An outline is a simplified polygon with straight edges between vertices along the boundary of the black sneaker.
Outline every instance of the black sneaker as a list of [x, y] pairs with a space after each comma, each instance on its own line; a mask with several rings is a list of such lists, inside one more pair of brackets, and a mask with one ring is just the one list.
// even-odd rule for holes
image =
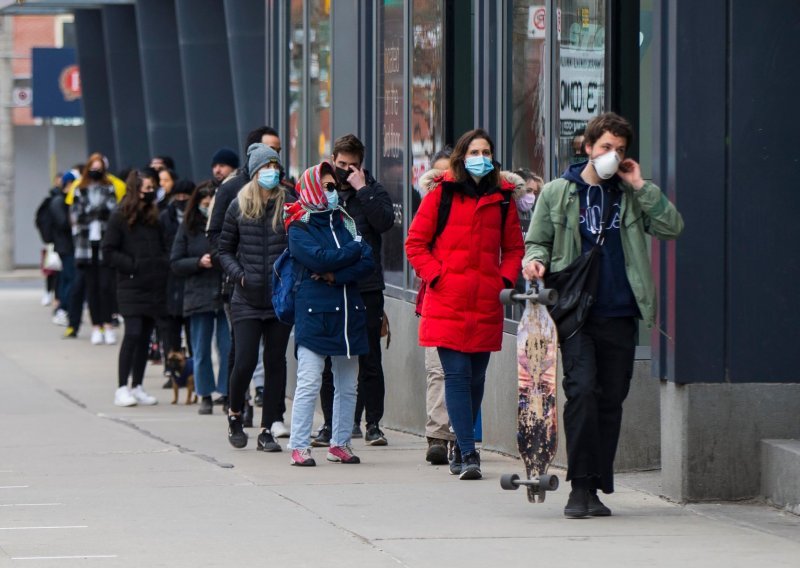
[[589, 516], [588, 501], [589, 503], [589, 493], [587, 489], [579, 487], [573, 487], [570, 493], [567, 504], [564, 510], [564, 515], [568, 518], [584, 518]]
[[245, 401], [245, 402], [242, 414], [244, 427], [249, 428], [253, 428], [253, 406], [249, 402]]
[[257, 407], [262, 407], [263, 405], [263, 399], [264, 387], [256, 387], [255, 390], [254, 405]]
[[267, 430], [260, 433], [257, 439], [257, 450], [267, 452], [278, 452], [283, 451], [281, 447], [275, 440], [271, 433]]
[[462, 468], [462, 458], [460, 450], [458, 446], [457, 442], [451, 442], [451, 448], [449, 458], [449, 469], [451, 475], [460, 475]]
[[313, 438], [311, 442], [311, 446], [316, 447], [329, 447], [331, 439], [331, 427], [328, 425], [323, 425], [320, 429], [316, 437]]
[[425, 459], [432, 465], [444, 465], [448, 463], [448, 449], [446, 440], [428, 437], [427, 439], [428, 447]]
[[388, 443], [383, 432], [379, 428], [378, 424], [367, 424], [366, 429], [366, 433], [364, 438], [366, 445], [377, 446], [386, 446]]
[[351, 438], [355, 439], [359, 438], [357, 439], [363, 438], [363, 434], [359, 424], [355, 423], [351, 434]]
[[213, 405], [212, 400], [210, 396], [203, 396], [200, 402], [200, 405], [198, 409], [198, 414], [203, 415], [211, 415], [213, 412]]
[[459, 479], [464, 480], [475, 480], [483, 478], [480, 468], [480, 457], [477, 451], [473, 451], [464, 456]]
[[612, 514], [611, 510], [601, 502], [597, 494], [597, 490], [590, 490], [588, 498], [588, 514], [591, 516], [602, 517], [607, 516], [611, 516]]
[[172, 389], [172, 381], [171, 377], [168, 377], [165, 382], [162, 386], [162, 389]]
[[242, 420], [240, 415], [228, 415], [228, 439], [230, 444], [236, 448], [242, 448], [246, 447], [248, 440], [248, 435], [244, 432]]

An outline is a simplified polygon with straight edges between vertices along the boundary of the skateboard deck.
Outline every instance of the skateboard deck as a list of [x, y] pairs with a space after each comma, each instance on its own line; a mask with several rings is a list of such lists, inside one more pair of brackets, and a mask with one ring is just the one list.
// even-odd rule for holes
[[501, 294], [501, 302], [508, 304], [523, 303], [525, 308], [519, 323], [517, 337], [518, 399], [518, 427], [517, 440], [519, 452], [525, 468], [526, 480], [516, 474], [502, 475], [501, 486], [505, 489], [517, 489], [523, 485], [527, 487], [527, 495], [530, 502], [544, 502], [547, 491], [558, 489], [558, 477], [546, 473], [555, 456], [557, 447], [558, 417], [556, 401], [558, 361], [558, 340], [556, 327], [546, 306], [554, 304], [557, 299], [556, 291], [544, 289], [540, 284], [533, 284], [530, 290], [524, 293], [505, 289]]

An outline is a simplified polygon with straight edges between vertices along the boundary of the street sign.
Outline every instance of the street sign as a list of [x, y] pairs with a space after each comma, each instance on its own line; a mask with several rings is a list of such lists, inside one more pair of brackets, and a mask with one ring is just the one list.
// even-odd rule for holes
[[32, 48], [33, 70], [32, 88], [33, 92], [33, 116], [39, 118], [82, 118], [80, 73], [76, 61], [75, 49], [70, 48]]

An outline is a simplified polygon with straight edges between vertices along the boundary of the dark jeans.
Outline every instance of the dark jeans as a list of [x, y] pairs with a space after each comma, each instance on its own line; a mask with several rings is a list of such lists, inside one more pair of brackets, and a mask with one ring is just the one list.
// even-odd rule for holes
[[110, 323], [112, 319], [115, 271], [113, 269], [93, 259], [90, 264], [83, 267], [86, 286], [86, 294], [89, 306], [90, 314], [93, 325], [100, 326]]
[[230, 399], [230, 408], [232, 412], [238, 413], [242, 411], [245, 399], [257, 362], [260, 340], [264, 340], [264, 363], [265, 377], [261, 424], [262, 428], [270, 428], [273, 422], [282, 421], [285, 410], [285, 394], [287, 369], [286, 354], [291, 328], [275, 318], [265, 320], [242, 320], [233, 324], [236, 341], [235, 361], [229, 383]]
[[629, 391], [633, 368], [637, 327], [635, 317], [603, 318], [590, 316], [583, 328], [577, 334], [561, 343], [561, 348], [564, 371], [563, 386], [567, 400], [564, 409], [564, 421], [568, 461], [567, 480], [584, 477], [589, 478], [592, 486], [606, 493], [614, 492], [613, 465], [619, 437], [622, 417], [622, 405]]
[[77, 334], [82, 322], [83, 311], [86, 298], [86, 272], [84, 268], [78, 267], [75, 271], [69, 298], [69, 307], [68, 312], [69, 326], [73, 328]]
[[124, 335], [119, 352], [118, 381], [120, 387], [127, 385], [129, 377], [132, 373], [132, 389], [142, 383], [147, 361], [150, 335], [155, 326], [155, 319], [145, 316], [125, 316], [124, 321]]
[[475, 436], [474, 427], [483, 397], [486, 371], [490, 356], [490, 352], [474, 353], [465, 353], [446, 348], [439, 347], [438, 351], [445, 377], [445, 401], [451, 424], [456, 437], [462, 456], [475, 451]]
[[[383, 320], [384, 300], [382, 291], [360, 293], [366, 309], [368, 343], [370, 351], [367, 355], [359, 356], [359, 367], [356, 408], [355, 412], [354, 423], [359, 425], [363, 413], [366, 411], [366, 424], [379, 424], [382, 419], [384, 412], [385, 385], [382, 364], [380, 332]], [[322, 386], [320, 391], [321, 405], [326, 425], [331, 425], [331, 420], [334, 394], [333, 377], [330, 358], [326, 356], [324, 369], [322, 375]]]
[[164, 355], [167, 357], [170, 351], [180, 351], [182, 347], [181, 333], [182, 329], [186, 338], [187, 353], [191, 357], [193, 353], [191, 338], [190, 323], [189, 319], [182, 316], [174, 316], [170, 315], [162, 317], [159, 323], [161, 344]]
[[59, 274], [58, 283], [58, 288], [59, 308], [69, 313], [70, 309], [71, 291], [75, 277], [75, 273], [74, 256], [70, 255], [61, 255], [62, 265], [62, 269]]

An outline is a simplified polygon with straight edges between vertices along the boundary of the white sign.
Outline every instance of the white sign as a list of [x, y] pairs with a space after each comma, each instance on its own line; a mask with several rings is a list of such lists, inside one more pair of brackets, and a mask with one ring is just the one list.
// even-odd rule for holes
[[[547, 20], [546, 7], [543, 5], [533, 5], [529, 7], [528, 14], [527, 37], [531, 39], [546, 39]], [[561, 8], [557, 9], [557, 39], [561, 40]]]
[[12, 104], [17, 107], [26, 107], [31, 106], [32, 102], [32, 89], [29, 87], [15, 87], [12, 91]]
[[569, 48], [562, 46], [560, 50], [560, 120], [572, 120], [587, 121], [602, 112], [604, 101], [604, 71], [605, 55], [604, 50], [593, 50]]

